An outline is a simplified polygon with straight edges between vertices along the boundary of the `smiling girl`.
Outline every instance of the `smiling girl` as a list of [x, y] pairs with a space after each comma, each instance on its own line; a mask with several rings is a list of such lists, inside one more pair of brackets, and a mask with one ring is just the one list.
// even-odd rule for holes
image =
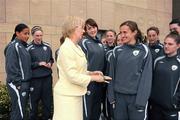
[[112, 80], [108, 87], [108, 97], [111, 104], [114, 104], [114, 119], [117, 120], [142, 120], [146, 119], [146, 107], [147, 103], [150, 93], [151, 88], [152, 70], [152, 62], [151, 53], [150, 53], [148, 48], [144, 44], [140, 43], [142, 36], [140, 31], [135, 21], [126, 21], [120, 25], [120, 33], [123, 44], [122, 46], [118, 46], [114, 48], [112, 57], [110, 60], [110, 75], [112, 78]]

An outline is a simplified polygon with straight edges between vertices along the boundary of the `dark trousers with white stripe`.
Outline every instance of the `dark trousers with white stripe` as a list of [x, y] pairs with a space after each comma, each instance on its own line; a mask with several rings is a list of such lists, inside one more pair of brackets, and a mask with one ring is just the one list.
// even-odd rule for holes
[[146, 120], [146, 109], [140, 109], [142, 110], [137, 109], [137, 106], [136, 108], [135, 103], [136, 95], [132, 95], [117, 93], [115, 93], [115, 97], [116, 101], [114, 111], [114, 120]]
[[176, 110], [169, 110], [165, 109], [160, 106], [156, 104], [155, 104], [151, 101], [148, 107], [148, 120], [178, 120], [178, 111]]
[[107, 84], [104, 84], [103, 89], [103, 97], [102, 101], [103, 107], [102, 111], [104, 116], [103, 117], [107, 120], [113, 120], [113, 110], [112, 106], [109, 102], [107, 98]]
[[108, 99], [106, 98], [104, 103], [103, 104], [103, 113], [105, 120], [113, 120], [113, 105], [109, 103]]
[[19, 90], [18, 88], [17, 90], [16, 86], [12, 83], [7, 83], [8, 92], [10, 96], [11, 100], [11, 107], [10, 120], [24, 120], [25, 118], [25, 116], [26, 112], [25, 112], [27, 108], [26, 108], [27, 106], [29, 94], [29, 82], [22, 82]]
[[99, 83], [94, 82], [90, 83], [88, 87], [88, 91], [87, 93], [84, 97], [83, 101], [84, 105], [84, 110], [83, 114], [84, 120], [99, 120], [101, 112], [102, 95], [102, 84], [100, 83]]
[[30, 120], [36, 120], [38, 119], [37, 115], [38, 113], [38, 108], [40, 100], [42, 103], [42, 114], [43, 120], [47, 120], [52, 118], [52, 107], [53, 103], [52, 86], [52, 76], [50, 75], [48, 76], [39, 78], [35, 78], [31, 80], [31, 84], [30, 91], [31, 89], [30, 96], [30, 104], [31, 108], [30, 113]]

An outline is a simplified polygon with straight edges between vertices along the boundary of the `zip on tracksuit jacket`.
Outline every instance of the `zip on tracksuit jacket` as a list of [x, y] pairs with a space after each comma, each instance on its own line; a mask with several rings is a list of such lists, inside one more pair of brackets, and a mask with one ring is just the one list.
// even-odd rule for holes
[[52, 51], [49, 44], [45, 42], [43, 42], [40, 44], [35, 44], [33, 40], [29, 45], [28, 48], [28, 50], [31, 56], [32, 66], [32, 74], [33, 78], [38, 78], [45, 77], [51, 75], [52, 71], [52, 70], [53, 69], [42, 66], [39, 66], [39, 62], [44, 61], [48, 63], [49, 61], [52, 65], [54, 62], [54, 60], [52, 56]]
[[108, 86], [108, 98], [111, 104], [115, 102], [115, 98], [114, 94], [115, 92], [119, 93], [132, 95], [136, 95], [136, 99], [135, 104], [138, 107], [145, 107], [147, 103], [148, 99], [150, 95], [152, 78], [152, 57], [150, 52], [147, 46], [141, 43], [137, 43], [134, 45], [124, 45], [115, 47], [113, 51], [113, 55], [109, 58], [110, 64], [110, 69], [109, 73], [112, 78], [112, 80]]
[[4, 52], [6, 61], [6, 67], [5, 67], [7, 75], [7, 82], [10, 83], [12, 82], [15, 86], [20, 86], [22, 82], [26, 82], [30, 80], [32, 76], [31, 65], [31, 59], [30, 55], [27, 50], [26, 47], [27, 47], [27, 43], [19, 40], [17, 39], [15, 39], [7, 45]]
[[158, 105], [163, 108], [167, 110], [174, 110], [178, 107], [180, 107], [180, 92], [179, 88], [180, 76], [180, 58], [176, 55], [177, 56], [170, 57], [164, 56], [158, 57], [155, 61], [154, 66], [154, 70], [152, 86], [152, 90], [150, 99], [154, 104]]

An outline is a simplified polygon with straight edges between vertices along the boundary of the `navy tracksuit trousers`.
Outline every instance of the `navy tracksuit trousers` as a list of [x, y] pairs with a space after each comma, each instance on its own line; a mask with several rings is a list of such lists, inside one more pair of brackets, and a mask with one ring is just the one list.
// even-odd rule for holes
[[158, 105], [153, 103], [151, 100], [148, 107], [148, 120], [178, 120], [178, 115], [179, 117], [178, 112], [177, 110], [169, 110], [165, 109]]
[[142, 109], [138, 109], [135, 104], [136, 96], [136, 95], [123, 94], [119, 93], [115, 93], [116, 103], [115, 102], [114, 116], [114, 120], [147, 120], [147, 110], [146, 108]]
[[83, 97], [84, 109], [83, 115], [84, 119], [85, 120], [99, 120], [101, 112], [102, 95], [103, 94], [102, 91], [102, 84], [100, 83], [93, 82], [91, 83], [90, 83], [88, 87], [88, 91], [86, 95]]
[[39, 103], [41, 100], [42, 106], [42, 114], [43, 120], [47, 120], [52, 118], [52, 109], [53, 103], [52, 86], [52, 77], [50, 74], [49, 76], [38, 78], [33, 78], [31, 82], [30, 93], [30, 103], [31, 107], [30, 116], [30, 120], [36, 120], [38, 119], [37, 115], [38, 113], [38, 109]]
[[25, 118], [26, 112], [25, 112], [27, 108], [26, 109], [27, 105], [29, 96], [29, 82], [22, 82], [20, 88], [21, 89], [17, 89], [17, 87], [12, 83], [7, 83], [8, 92], [10, 96], [11, 100], [11, 107], [10, 120], [24, 120]]

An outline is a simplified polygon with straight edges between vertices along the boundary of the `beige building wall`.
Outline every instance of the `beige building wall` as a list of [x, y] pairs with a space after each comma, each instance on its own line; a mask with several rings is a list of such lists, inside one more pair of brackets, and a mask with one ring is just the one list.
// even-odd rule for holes
[[[73, 15], [81, 17], [85, 19], [90, 17], [96, 20], [98, 24], [100, 29], [110, 29], [110, 28], [114, 29], [118, 32], [119, 25], [124, 21], [129, 20], [133, 20], [137, 22], [142, 32], [145, 32], [147, 28], [153, 25], [159, 27], [160, 31], [160, 38], [162, 39], [168, 32], [168, 24], [171, 19], [172, 15], [172, 0], [0, 0], [0, 81], [5, 81], [6, 76], [4, 67], [5, 67], [4, 53], [3, 52], [5, 47], [10, 40], [14, 30], [15, 25], [20, 22], [23, 22], [27, 24], [31, 27], [35, 25], [41, 25], [44, 30], [44, 40], [50, 43], [52, 47], [53, 53], [59, 46], [59, 39], [61, 35], [61, 24], [65, 16], [69, 15]], [[55, 82], [57, 79], [56, 64], [54, 64], [53, 69], [54, 73], [53, 74]]]

